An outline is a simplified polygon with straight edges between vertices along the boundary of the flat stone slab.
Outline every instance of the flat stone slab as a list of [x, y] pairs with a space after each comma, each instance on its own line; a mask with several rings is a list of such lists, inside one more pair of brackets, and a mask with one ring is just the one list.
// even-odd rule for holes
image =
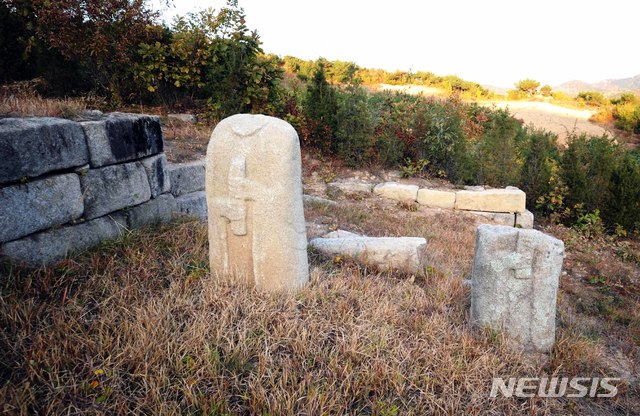
[[176, 197], [190, 193], [205, 190], [205, 161], [195, 161], [197, 162], [192, 162], [169, 165], [169, 171], [171, 179], [171, 193]]
[[159, 116], [155, 116], [121, 113], [111, 113], [100, 120], [83, 122], [80, 123], [85, 133], [89, 150], [91, 166], [95, 168], [138, 159], [163, 152], [163, 140]]
[[331, 256], [347, 256], [365, 265], [374, 267], [381, 270], [398, 270], [408, 273], [414, 274], [422, 272], [424, 265], [424, 252], [426, 248], [427, 242], [424, 238], [414, 237], [348, 237], [344, 238], [318, 238], [311, 240], [310, 245], [323, 254]]
[[81, 166], [87, 164], [89, 160], [88, 150], [83, 131], [79, 124], [69, 120], [54, 118], [7, 118], [0, 120], [0, 177], [0, 183], [14, 182], [26, 177], [36, 177], [49, 172]]
[[86, 219], [96, 218], [127, 207], [138, 205], [149, 200], [151, 196], [151, 191], [145, 168], [139, 161], [89, 170], [86, 175], [81, 177], [81, 183], [85, 201], [85, 211], [84, 215]]
[[456, 198], [456, 192], [452, 191], [447, 191], [423, 188], [418, 190], [417, 197], [417, 202], [422, 205], [433, 208], [454, 209]]
[[63, 259], [71, 253], [84, 250], [97, 245], [103, 241], [119, 238], [126, 230], [126, 220], [123, 214], [116, 214], [70, 226], [66, 226], [56, 229], [36, 234], [17, 240], [0, 245], [0, 257], [7, 257], [17, 264], [23, 263], [31, 267], [40, 267], [54, 262]]
[[151, 197], [155, 198], [161, 194], [169, 192], [171, 188], [170, 174], [166, 157], [164, 154], [160, 154], [151, 157], [140, 160], [140, 161], [145, 169], [149, 182], [151, 193]]
[[327, 188], [334, 191], [336, 190], [348, 195], [351, 194], [366, 193], [370, 194], [372, 192], [373, 186], [372, 184], [352, 180], [342, 181], [331, 182], [327, 184]]
[[527, 351], [547, 352], [552, 349], [555, 339], [555, 326], [557, 294], [564, 253], [564, 245], [562, 241], [538, 231], [482, 224], [477, 228], [476, 245], [472, 274], [471, 317], [473, 324], [480, 326], [487, 326], [504, 331], [510, 340], [517, 346]]
[[332, 231], [324, 235], [323, 238], [348, 238], [361, 237], [365, 237], [362, 235], [343, 230], [337, 229], [339, 230]]
[[303, 194], [303, 202], [307, 204], [314, 204], [324, 206], [336, 206], [337, 204], [336, 202], [328, 199], [316, 196]]
[[455, 209], [475, 211], [514, 213], [523, 213], [526, 208], [526, 194], [522, 191], [516, 188], [509, 188], [505, 189], [493, 189], [478, 191], [473, 191], [463, 190], [456, 192]]
[[376, 185], [373, 189], [373, 192], [378, 195], [388, 198], [404, 202], [414, 202], [416, 201], [419, 188], [417, 185], [407, 185], [394, 182], [387, 182]]
[[208, 211], [205, 191], [198, 191], [175, 198], [176, 206], [176, 211], [181, 214], [205, 220], [208, 218]]
[[0, 238], [0, 242], [13, 240], [51, 227], [61, 225], [79, 218], [83, 213], [84, 207], [79, 178], [77, 174], [71, 173], [37, 180], [27, 183], [0, 188]]

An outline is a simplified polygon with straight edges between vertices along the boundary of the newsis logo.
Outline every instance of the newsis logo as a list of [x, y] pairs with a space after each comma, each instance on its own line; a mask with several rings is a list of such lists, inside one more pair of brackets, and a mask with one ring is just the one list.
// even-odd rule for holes
[[618, 392], [617, 387], [610, 383], [619, 381], [621, 378], [600, 378], [574, 377], [570, 378], [564, 377], [519, 378], [513, 377], [506, 379], [497, 377], [493, 379], [490, 397], [494, 398], [500, 395], [506, 397], [529, 398], [535, 396], [545, 398], [564, 397], [573, 398], [588, 397], [610, 398], [616, 396]]

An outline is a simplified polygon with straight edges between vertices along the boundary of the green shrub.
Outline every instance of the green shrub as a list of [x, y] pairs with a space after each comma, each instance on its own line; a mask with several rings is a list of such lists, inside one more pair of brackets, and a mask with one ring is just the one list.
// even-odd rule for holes
[[617, 224], [629, 230], [636, 229], [640, 229], [640, 159], [636, 158], [632, 153], [627, 153], [622, 157], [622, 161], [616, 165], [612, 172], [610, 186], [610, 197], [605, 209], [605, 214], [609, 223], [613, 224]]
[[455, 178], [458, 164], [457, 156], [464, 152], [466, 139], [462, 126], [462, 119], [453, 101], [423, 100], [416, 108], [414, 128], [416, 140], [417, 159], [426, 159], [431, 162], [430, 167], [435, 172], [443, 170], [449, 178]]
[[539, 129], [527, 128], [525, 131], [526, 137], [522, 144], [520, 152], [522, 154], [523, 162], [520, 172], [520, 176], [519, 187], [527, 194], [527, 206], [534, 207], [539, 198], [550, 193], [553, 186], [551, 179], [554, 165], [558, 162], [559, 156], [557, 148], [557, 137], [552, 133]]
[[351, 85], [345, 91], [338, 94], [337, 122], [336, 131], [337, 153], [348, 165], [358, 167], [362, 166], [371, 159], [371, 155], [370, 149], [373, 143], [374, 127], [373, 120], [368, 103], [368, 99], [366, 91], [361, 87]]
[[484, 126], [484, 132], [476, 147], [478, 168], [477, 175], [477, 183], [500, 187], [510, 185], [516, 185], [520, 179], [519, 171], [522, 161], [518, 154], [518, 144], [524, 140], [524, 133], [521, 124], [511, 116], [507, 110], [501, 109], [495, 109], [488, 114], [488, 120]]
[[334, 140], [335, 134], [337, 127], [337, 117], [338, 105], [336, 93], [333, 87], [327, 82], [324, 71], [324, 66], [320, 64], [314, 74], [312, 81], [308, 84], [304, 104], [304, 113], [308, 123], [310, 137], [306, 138], [310, 144], [325, 152], [333, 152], [337, 151], [337, 144]]
[[613, 116], [615, 120], [615, 126], [623, 130], [640, 134], [640, 104], [636, 104], [631, 102], [628, 102], [623, 104], [615, 106], [613, 112]]

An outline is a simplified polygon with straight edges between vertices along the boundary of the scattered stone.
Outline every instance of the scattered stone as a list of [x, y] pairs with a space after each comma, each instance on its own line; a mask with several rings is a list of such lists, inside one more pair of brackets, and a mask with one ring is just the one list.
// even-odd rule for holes
[[141, 163], [139, 161], [89, 170], [87, 174], [80, 179], [85, 200], [85, 209], [84, 218], [89, 219], [96, 218], [127, 207], [138, 205], [149, 200], [151, 196], [151, 190], [145, 169]]
[[71, 173], [37, 180], [28, 183], [9, 186], [0, 189], [0, 242], [13, 240], [51, 227], [58, 226], [79, 218], [84, 211], [84, 207], [80, 185], [80, 181], [78, 175]]
[[118, 213], [81, 223], [77, 225], [67, 226], [36, 234], [0, 245], [0, 257], [7, 257], [17, 264], [23, 263], [31, 267], [40, 267], [64, 258], [71, 253], [83, 250], [97, 245], [103, 241], [119, 238], [126, 230], [126, 219], [123, 215]]
[[464, 189], [469, 191], [478, 192], [483, 191], [485, 190], [484, 186], [481, 186], [477, 185], [475, 186], [464, 186]]
[[168, 114], [167, 117], [170, 120], [176, 120], [181, 122], [190, 124], [194, 124], [197, 122], [197, 118], [194, 114], [184, 113], [178, 113], [174, 114]]
[[322, 206], [336, 206], [337, 204], [336, 202], [328, 199], [316, 196], [310, 195], [305, 195], [307, 194], [303, 195], [303, 202], [307, 204], [314, 204]]
[[334, 231], [330, 232], [323, 236], [323, 238], [356, 238], [363, 237], [362, 235], [339, 229]]
[[171, 179], [171, 193], [176, 197], [190, 193], [205, 190], [205, 160], [200, 161], [168, 165]]
[[386, 182], [377, 185], [374, 187], [373, 192], [378, 195], [403, 202], [414, 202], [416, 201], [419, 188], [417, 185], [407, 185], [394, 182]]
[[149, 182], [151, 193], [151, 197], [155, 198], [161, 194], [169, 192], [171, 188], [170, 173], [169, 175], [168, 165], [165, 153], [161, 154], [140, 160], [140, 161], [145, 169]]
[[85, 132], [89, 149], [91, 167], [95, 168], [132, 160], [160, 153], [163, 151], [163, 141], [159, 117], [144, 115], [120, 113], [111, 113], [101, 120], [84, 122], [80, 123]]
[[341, 181], [331, 182], [327, 184], [328, 190], [334, 192], [341, 192], [347, 195], [359, 194], [363, 193], [370, 194], [372, 191], [373, 185], [369, 183], [361, 182], [353, 180], [349, 180], [345, 181]]
[[176, 202], [174, 198], [171, 194], [165, 194], [159, 196], [156, 198], [137, 206], [128, 209], [126, 213], [128, 226], [132, 229], [139, 228], [149, 225], [153, 225], [162, 223], [166, 223], [172, 220], [174, 212], [178, 211]]
[[347, 256], [362, 264], [374, 267], [380, 270], [398, 270], [407, 273], [416, 274], [422, 272], [424, 265], [424, 253], [427, 243], [424, 238], [414, 237], [347, 237], [345, 238], [318, 238], [311, 240], [310, 245], [323, 254], [331, 256]]
[[205, 191], [198, 191], [175, 198], [177, 211], [178, 212], [184, 215], [201, 219], [206, 221], [208, 216], [206, 195]]
[[493, 189], [481, 191], [475, 191], [461, 190], [456, 193], [455, 209], [463, 210], [514, 213], [521, 213], [525, 211], [526, 199], [526, 194], [515, 187], [514, 189]]
[[433, 208], [454, 209], [456, 197], [456, 193], [451, 191], [446, 191], [431, 189], [420, 189], [417, 194], [417, 202], [422, 205]]
[[528, 229], [532, 229], [534, 226], [534, 214], [528, 210], [526, 210], [522, 213], [517, 213], [515, 214], [516, 218], [516, 226], [521, 228]]
[[14, 182], [26, 177], [36, 177], [49, 172], [81, 166], [87, 164], [89, 160], [87, 146], [82, 129], [79, 124], [69, 120], [53, 118], [7, 118], [0, 120], [0, 174], [0, 183]]
[[564, 252], [564, 245], [562, 241], [535, 230], [527, 230], [502, 226], [480, 225], [477, 230], [476, 245], [472, 275], [471, 318], [474, 325], [489, 326], [497, 330], [503, 330], [515, 344], [527, 351], [538, 352], [547, 352], [552, 349], [555, 339], [555, 322], [557, 293]]
[[209, 236], [211, 272], [221, 274], [234, 273], [259, 289], [274, 291], [292, 291], [306, 285], [309, 277], [306, 234], [302, 193], [300, 145], [297, 134], [291, 125], [282, 120], [261, 115], [240, 114], [230, 117], [220, 122], [213, 132], [208, 146], [206, 167], [207, 185], [206, 193], [209, 212]]

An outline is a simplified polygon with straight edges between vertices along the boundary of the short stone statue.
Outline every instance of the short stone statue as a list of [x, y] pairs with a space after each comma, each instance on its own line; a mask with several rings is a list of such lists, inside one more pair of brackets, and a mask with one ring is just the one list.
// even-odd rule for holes
[[509, 339], [526, 351], [535, 352], [549, 352], [555, 343], [555, 322], [557, 294], [564, 253], [564, 245], [562, 241], [536, 230], [490, 225], [485, 224], [478, 226], [472, 276], [471, 317], [473, 323], [480, 326], [487, 326], [504, 331]]
[[208, 213], [210, 266], [212, 273], [233, 275], [260, 289], [270, 291], [293, 291], [305, 285], [309, 277], [307, 254], [307, 244], [302, 194], [300, 145], [297, 134], [291, 125], [281, 119], [260, 115], [239, 114], [222, 120], [213, 131], [207, 150], [206, 171], [206, 190]]

